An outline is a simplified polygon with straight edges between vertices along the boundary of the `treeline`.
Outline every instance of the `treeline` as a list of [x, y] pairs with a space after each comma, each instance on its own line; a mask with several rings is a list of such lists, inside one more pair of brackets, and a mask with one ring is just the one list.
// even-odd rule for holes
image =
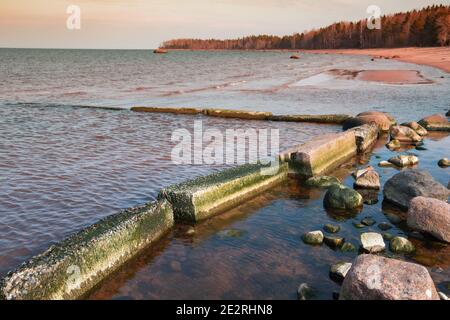
[[368, 29], [367, 24], [367, 19], [356, 22], [339, 22], [326, 27], [282, 37], [269, 35], [250, 36], [237, 39], [222, 40], [212, 39], [207, 40], [195, 39], [176, 39], [163, 42], [162, 47], [166, 49], [183, 49], [206, 50], [220, 49], [229, 50], [246, 49], [250, 50], [279, 49], [333, 49], [356, 48], [382, 48], [416, 46], [420, 47], [437, 46], [450, 46], [450, 6], [435, 5], [418, 10], [382, 16], [381, 21], [381, 29]]

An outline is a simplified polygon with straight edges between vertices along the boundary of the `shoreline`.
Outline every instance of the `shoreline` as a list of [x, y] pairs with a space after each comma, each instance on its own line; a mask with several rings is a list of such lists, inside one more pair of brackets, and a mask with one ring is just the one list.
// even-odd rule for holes
[[317, 54], [334, 54], [361, 55], [372, 56], [373, 58], [386, 59], [392, 59], [404, 62], [433, 67], [437, 68], [447, 73], [450, 73], [450, 47], [429, 47], [425, 48], [413, 47], [408, 47], [406, 48], [385, 48], [363, 49], [332, 49], [310, 50], [302, 50], [302, 52]]

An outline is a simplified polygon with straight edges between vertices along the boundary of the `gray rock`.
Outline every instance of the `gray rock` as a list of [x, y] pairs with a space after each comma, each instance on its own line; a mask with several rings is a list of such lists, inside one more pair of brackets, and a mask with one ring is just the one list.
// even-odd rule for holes
[[394, 237], [390, 242], [390, 250], [395, 253], [407, 253], [405, 254], [411, 253], [415, 251], [415, 248], [413, 244], [407, 239], [403, 237]]
[[314, 298], [315, 295], [313, 290], [305, 283], [301, 283], [298, 288], [297, 293], [298, 300], [309, 300], [313, 298]]
[[331, 224], [327, 224], [324, 226], [324, 230], [329, 233], [338, 233], [340, 230], [341, 229], [340, 226]]
[[345, 238], [336, 236], [324, 236], [324, 240], [325, 244], [334, 249], [337, 248], [341, 247], [345, 241]]
[[438, 300], [439, 296], [433, 281], [427, 269], [420, 265], [393, 259], [386, 258], [376, 255], [370, 255], [364, 254], [357, 257], [345, 278], [342, 285], [340, 295], [340, 300]]
[[442, 158], [444, 159], [440, 159], [438, 162], [438, 165], [441, 167], [446, 167], [450, 166], [450, 160], [447, 158]]
[[343, 252], [352, 252], [356, 251], [356, 247], [351, 243], [349, 242], [345, 242], [340, 249]]
[[419, 161], [418, 157], [411, 155], [400, 155], [390, 158], [388, 161], [393, 164], [399, 167], [413, 166], [419, 163]]
[[434, 180], [428, 172], [417, 170], [405, 170], [395, 175], [387, 181], [384, 187], [383, 193], [386, 200], [404, 209], [409, 208], [410, 202], [414, 197], [421, 196], [433, 198], [446, 201], [450, 193], [450, 191], [442, 185]]
[[323, 243], [324, 237], [323, 232], [319, 230], [317, 231], [313, 231], [305, 233], [302, 237], [303, 242], [307, 244], [314, 245], [320, 245]]
[[331, 266], [330, 271], [330, 277], [335, 280], [339, 282], [342, 282], [350, 269], [351, 269], [353, 263], [341, 262]]
[[360, 238], [361, 242], [361, 248], [366, 252], [370, 253], [374, 253], [381, 252], [385, 250], [385, 245], [384, 240], [381, 234], [372, 232], [369, 232], [361, 234]]
[[361, 195], [356, 191], [342, 185], [332, 185], [328, 190], [325, 196], [324, 200], [324, 204], [326, 208], [337, 209], [345, 210], [358, 208], [363, 205], [363, 199]]
[[340, 185], [341, 183], [339, 179], [335, 177], [329, 176], [315, 176], [310, 178], [305, 181], [305, 184], [310, 187], [323, 188], [328, 188], [334, 185]]

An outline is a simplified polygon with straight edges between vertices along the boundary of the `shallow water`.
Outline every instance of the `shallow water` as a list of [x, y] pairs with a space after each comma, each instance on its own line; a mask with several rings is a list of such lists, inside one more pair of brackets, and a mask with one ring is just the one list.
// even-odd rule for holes
[[[412, 256], [396, 255], [387, 249], [385, 255], [423, 264], [429, 269], [438, 288], [446, 293], [450, 293], [450, 246], [428, 239], [422, 241], [413, 238], [403, 222], [395, 226], [384, 213], [392, 214], [402, 217], [402, 213], [382, 201], [382, 192], [378, 194], [379, 203], [372, 205], [364, 205], [362, 212], [344, 215], [326, 211], [322, 204], [324, 191], [306, 188], [299, 181], [291, 180], [238, 207], [195, 226], [195, 235], [186, 234], [188, 226], [178, 226], [154, 247], [150, 248], [122, 268], [97, 287], [87, 298], [94, 299], [296, 299], [296, 289], [302, 283], [307, 283], [315, 290], [315, 299], [332, 299], [333, 291], [339, 291], [340, 285], [329, 278], [329, 269], [332, 264], [342, 261], [352, 262], [358, 253], [343, 253], [323, 245], [319, 247], [309, 246], [302, 242], [301, 235], [307, 231], [320, 230], [328, 223], [341, 225], [341, 231], [337, 234], [359, 247], [359, 233], [370, 231], [383, 232], [376, 226], [385, 221], [392, 225], [391, 234], [407, 236], [415, 245], [418, 251]], [[417, 168], [429, 171], [438, 181], [446, 185], [450, 178], [449, 170], [437, 167], [437, 161], [448, 152], [449, 136], [439, 134], [426, 141], [427, 151], [407, 151], [417, 154], [421, 161]], [[347, 173], [358, 167], [365, 166], [367, 162], [375, 166], [381, 177], [382, 184], [399, 170], [392, 168], [378, 168], [379, 157], [386, 159], [392, 155], [381, 142], [370, 158], [359, 158], [335, 171], [333, 175], [344, 179], [346, 185], [352, 186], [353, 180]], [[366, 217], [372, 217], [377, 222], [374, 226], [357, 229], [352, 224]]]
[[[400, 121], [418, 120], [424, 115], [448, 110], [450, 98], [450, 77], [437, 69], [388, 60], [371, 61], [366, 57], [303, 54], [300, 60], [290, 60], [287, 52], [172, 52], [166, 55], [155, 55], [147, 51], [71, 50], [40, 50], [0, 49], [0, 276], [69, 235], [118, 210], [151, 201], [162, 187], [221, 169], [223, 165], [174, 165], [170, 160], [172, 130], [179, 128], [193, 129], [194, 119], [202, 119], [205, 128], [279, 128], [281, 148], [289, 147], [322, 133], [340, 131], [339, 127], [325, 125], [248, 121], [190, 116], [180, 116], [78, 108], [71, 106], [130, 107], [134, 105], [212, 107], [269, 111], [279, 114], [355, 113], [372, 109], [388, 111]], [[197, 226], [195, 237], [185, 237], [183, 227], [178, 227], [162, 241], [105, 283], [92, 297], [179, 297], [198, 298], [231, 297], [292, 298], [295, 294], [295, 286], [304, 279], [321, 288], [319, 297], [330, 298], [330, 288], [335, 288], [324, 275], [330, 261], [341, 256], [324, 248], [305, 248], [298, 240], [302, 230], [319, 226], [330, 218], [323, 212], [320, 193], [311, 193], [293, 183], [275, 189], [228, 213]], [[419, 70], [424, 77], [435, 82], [430, 85], [388, 85], [330, 78], [326, 72], [331, 69], [396, 69]], [[436, 167], [434, 161], [449, 154], [448, 139], [428, 143], [433, 152], [428, 152], [422, 163], [444, 184], [449, 172]], [[448, 253], [422, 256], [421, 261], [434, 266], [440, 263], [447, 269]], [[229, 228], [244, 229], [241, 237], [231, 239], [225, 235]], [[178, 285], [168, 286], [175, 279], [185, 282], [186, 290], [177, 290]], [[381, 215], [379, 205], [364, 210]], [[217, 266], [224, 276], [220, 279], [215, 271]], [[383, 169], [386, 175], [392, 174], [392, 169]], [[355, 237], [354, 231], [348, 230], [349, 237]], [[245, 280], [246, 286], [238, 286]]]

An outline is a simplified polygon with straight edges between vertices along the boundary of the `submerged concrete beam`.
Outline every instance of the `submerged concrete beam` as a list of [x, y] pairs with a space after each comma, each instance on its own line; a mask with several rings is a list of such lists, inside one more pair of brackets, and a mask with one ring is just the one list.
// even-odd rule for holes
[[167, 201], [159, 201], [135, 208], [129, 209], [117, 214], [105, 218], [65, 240], [59, 244], [51, 247], [45, 252], [33, 258], [5, 277], [0, 284], [0, 298], [7, 299], [31, 299], [35, 300], [50, 299], [76, 299], [81, 297], [91, 289], [100, 281], [117, 268], [151, 243], [159, 238], [173, 226], [174, 221], [172, 208]]
[[202, 113], [202, 109], [196, 108], [170, 107], [145, 107], [137, 106], [131, 108], [131, 111], [138, 112], [159, 113], [181, 114], [200, 114]]
[[251, 120], [268, 120], [272, 116], [271, 112], [248, 111], [239, 110], [217, 109], [204, 109], [203, 114], [208, 116], [226, 118], [244, 119]]
[[275, 115], [271, 116], [268, 120], [274, 121], [295, 122], [308, 122], [314, 123], [337, 124], [342, 124], [348, 119], [352, 116], [341, 114], [330, 114], [328, 115]]
[[271, 172], [264, 172], [271, 170], [269, 166], [263, 165], [245, 165], [225, 170], [221, 172], [202, 177], [166, 188], [161, 191], [158, 197], [160, 199], [167, 199], [172, 205], [174, 211], [175, 219], [179, 221], [195, 222], [206, 218], [235, 206], [279, 183], [287, 178], [288, 167], [286, 163], [281, 163], [279, 168]]
[[296, 175], [306, 178], [323, 174], [335, 168], [348, 160], [357, 154], [356, 136], [354, 131], [348, 131], [341, 133], [323, 135], [313, 139], [308, 142], [291, 148], [280, 154], [280, 159], [289, 163], [291, 171]]

